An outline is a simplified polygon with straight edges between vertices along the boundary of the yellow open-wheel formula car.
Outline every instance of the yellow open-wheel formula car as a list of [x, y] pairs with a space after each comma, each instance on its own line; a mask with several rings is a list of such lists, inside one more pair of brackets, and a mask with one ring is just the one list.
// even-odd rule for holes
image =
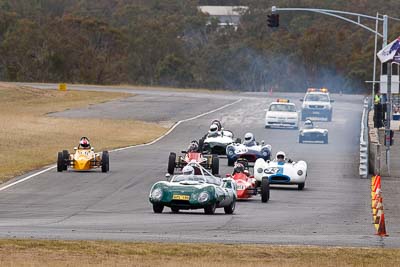
[[101, 153], [95, 153], [93, 148], [87, 149], [78, 148], [74, 147], [75, 152], [70, 154], [67, 149], [62, 151], [63, 152], [58, 152], [57, 167], [58, 172], [66, 171], [69, 167], [75, 170], [83, 170], [83, 171], [92, 169], [97, 168], [101, 168], [101, 172], [109, 172], [109, 155], [108, 151], [104, 151]]

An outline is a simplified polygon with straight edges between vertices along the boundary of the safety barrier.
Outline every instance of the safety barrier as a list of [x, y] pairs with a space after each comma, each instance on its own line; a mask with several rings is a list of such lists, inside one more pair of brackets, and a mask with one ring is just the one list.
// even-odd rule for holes
[[361, 123], [360, 145], [360, 154], [359, 173], [360, 177], [365, 178], [369, 177], [368, 176], [368, 106], [369, 108], [368, 102], [368, 98], [365, 98], [364, 103], [362, 116]]
[[381, 186], [381, 177], [378, 175], [372, 177], [371, 182], [371, 205], [373, 217], [373, 223], [376, 229], [376, 235], [383, 236], [389, 236], [386, 232], [385, 221], [384, 215], [383, 202]]

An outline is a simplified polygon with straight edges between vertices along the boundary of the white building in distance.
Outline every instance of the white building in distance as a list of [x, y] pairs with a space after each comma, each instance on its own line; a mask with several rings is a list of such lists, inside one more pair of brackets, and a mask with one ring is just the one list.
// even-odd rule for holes
[[208, 15], [212, 18], [214, 18], [218, 20], [219, 21], [218, 25], [222, 27], [227, 26], [233, 26], [236, 30], [240, 22], [240, 17], [248, 10], [248, 6], [198, 6], [198, 9], [203, 13]]

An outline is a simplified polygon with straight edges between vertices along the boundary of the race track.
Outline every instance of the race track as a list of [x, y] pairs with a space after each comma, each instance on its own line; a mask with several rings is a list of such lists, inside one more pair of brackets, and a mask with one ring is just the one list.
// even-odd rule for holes
[[[298, 144], [298, 130], [265, 129], [263, 124], [264, 110], [272, 99], [265, 95], [248, 93], [236, 94], [231, 93], [214, 95], [210, 93], [171, 93], [164, 91], [144, 91], [139, 89], [134, 91], [138, 95], [125, 100], [97, 105], [79, 111], [67, 111], [53, 116], [84, 117], [98, 116], [112, 118], [130, 118], [171, 124], [180, 120], [187, 119], [238, 100], [242, 101], [217, 112], [180, 124], [170, 134], [153, 144], [110, 153], [110, 172], [106, 174], [96, 171], [80, 173], [71, 171], [59, 173], [54, 169], [8, 188], [0, 192], [0, 236], [4, 238], [100, 239], [143, 241], [255, 243], [344, 246], [379, 246], [400, 247], [398, 235], [383, 239], [374, 235], [375, 230], [372, 224], [369, 181], [358, 177], [359, 134], [363, 96], [345, 95], [335, 95], [333, 122], [317, 122], [320, 127], [329, 129], [329, 144]], [[259, 195], [252, 200], [239, 202], [234, 215], [225, 215], [222, 208], [214, 215], [205, 215], [202, 209], [174, 214], [166, 207], [163, 214], [154, 214], [148, 199], [149, 190], [154, 182], [164, 179], [169, 151], [178, 152], [186, 148], [189, 142], [204, 135], [212, 119], [220, 119], [226, 129], [232, 130], [237, 137], [241, 137], [249, 131], [254, 133], [258, 141], [264, 140], [271, 145], [274, 153], [280, 150], [285, 151], [288, 157], [297, 160], [302, 159], [308, 162], [308, 175], [305, 189], [299, 192], [296, 187], [274, 187], [271, 191], [271, 197], [269, 203], [261, 203]], [[226, 159], [220, 159], [220, 175], [232, 172], [227, 166]], [[301, 94], [283, 94], [299, 106]]]

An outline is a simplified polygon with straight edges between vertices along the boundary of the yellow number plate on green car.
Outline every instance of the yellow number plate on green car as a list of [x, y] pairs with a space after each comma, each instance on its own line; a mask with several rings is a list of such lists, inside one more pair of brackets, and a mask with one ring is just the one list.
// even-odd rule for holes
[[186, 195], [173, 195], [173, 200], [189, 200], [190, 198], [190, 196]]

